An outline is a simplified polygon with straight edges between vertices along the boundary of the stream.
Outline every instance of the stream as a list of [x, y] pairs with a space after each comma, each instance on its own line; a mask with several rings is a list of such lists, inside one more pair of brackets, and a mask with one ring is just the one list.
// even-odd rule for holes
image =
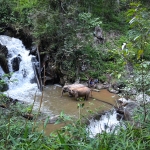
[[[77, 118], [79, 117], [79, 110], [77, 107], [80, 102], [80, 104], [84, 103], [84, 106], [81, 111], [81, 114], [83, 114], [87, 116], [90, 116], [91, 115], [91, 111], [95, 113], [100, 113], [108, 111], [112, 109], [112, 105], [115, 105], [118, 98], [118, 96], [114, 94], [109, 92], [105, 89], [104, 89], [99, 92], [94, 92], [94, 90], [92, 94], [92, 98], [90, 97], [88, 101], [76, 101], [74, 97], [70, 97], [69, 98], [68, 93], [65, 93], [63, 97], [59, 97], [61, 96], [61, 90], [62, 88], [56, 85], [48, 85], [45, 89], [44, 87], [43, 96], [41, 110], [42, 111], [46, 113], [51, 117], [55, 117], [56, 115], [60, 115], [61, 111], [62, 112], [67, 115]], [[45, 130], [45, 131], [47, 135], [63, 126], [63, 124], [57, 124], [59, 125], [52, 124], [48, 124]], [[98, 131], [99, 134], [99, 129], [96, 127], [94, 130], [94, 126], [99, 126], [99, 122], [96, 121], [95, 124], [92, 124], [93, 120], [91, 120], [89, 126], [89, 131], [90, 129], [93, 133], [94, 136]], [[116, 114], [115, 113], [109, 117], [109, 122], [110, 124], [118, 122], [116, 118]], [[36, 100], [39, 104], [41, 97], [41, 96], [37, 96]], [[108, 125], [108, 119], [105, 119], [105, 123], [104, 121], [103, 124], [107, 123]], [[103, 103], [106, 102], [108, 103]]]
[[[117, 95], [109, 92], [105, 89], [104, 89], [99, 92], [97, 92], [93, 91], [92, 95], [94, 96], [87, 101], [76, 101], [74, 97], [69, 97], [67, 93], [66, 92], [62, 98], [61, 95], [62, 86], [56, 84], [54, 85], [48, 85], [43, 89], [43, 93], [41, 93], [38, 89], [37, 84], [33, 82], [30, 82], [33, 80], [34, 76], [34, 71], [33, 71], [31, 59], [36, 56], [29, 55], [29, 50], [26, 50], [25, 47], [19, 39], [8, 37], [9, 36], [0, 35], [0, 44], [4, 45], [7, 47], [8, 51], [8, 63], [9, 69], [13, 74], [12, 73], [10, 80], [13, 81], [9, 83], [9, 89], [5, 92], [4, 93], [8, 96], [14, 99], [17, 99], [21, 101], [26, 102], [30, 104], [33, 104], [35, 98], [34, 109], [38, 109], [40, 108], [40, 111], [46, 114], [51, 117], [58, 115], [62, 112], [67, 115], [76, 117], [77, 119], [79, 116], [79, 110], [77, 107], [79, 103], [84, 103], [84, 107], [82, 109], [81, 113], [85, 115], [89, 115], [89, 111], [92, 111], [96, 113], [99, 112], [107, 111], [112, 109], [112, 105], [116, 105], [116, 101], [119, 97]], [[12, 65], [12, 60], [19, 56], [21, 60], [19, 66], [19, 70], [14, 72], [13, 72]], [[47, 135], [53, 131], [61, 127], [63, 125], [59, 124], [61, 125], [48, 124], [45, 131]], [[91, 120], [89, 126], [89, 130], [94, 131], [93, 134], [94, 136], [96, 133], [95, 129], [92, 128], [97, 125], [93, 124], [92, 125], [93, 120]], [[109, 116], [109, 121], [110, 123], [114, 121], [115, 119], [115, 124], [117, 121], [115, 112], [112, 116], [112, 120]], [[4, 73], [4, 72], [0, 66], [0, 77], [5, 74]], [[41, 108], [40, 103], [42, 99], [42, 103]], [[99, 133], [99, 129], [97, 132]]]

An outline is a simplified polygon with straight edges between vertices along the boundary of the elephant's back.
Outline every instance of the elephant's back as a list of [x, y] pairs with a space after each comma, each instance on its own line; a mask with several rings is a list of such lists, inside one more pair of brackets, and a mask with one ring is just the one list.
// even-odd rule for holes
[[82, 88], [78, 88], [78, 93], [81, 95], [89, 94], [91, 91], [91, 89], [87, 87], [80, 87]]

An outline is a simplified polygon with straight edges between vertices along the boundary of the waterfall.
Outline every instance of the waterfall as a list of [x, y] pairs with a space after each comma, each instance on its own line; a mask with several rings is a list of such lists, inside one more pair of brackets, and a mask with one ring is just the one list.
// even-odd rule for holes
[[96, 137], [96, 134], [101, 133], [104, 131], [108, 133], [109, 132], [114, 132], [114, 130], [116, 134], [117, 130], [117, 126], [121, 125], [120, 124], [120, 121], [117, 120], [117, 115], [116, 111], [113, 110], [113, 112], [108, 112], [99, 119], [101, 120], [96, 120], [92, 119], [90, 120], [90, 124], [88, 125], [88, 129], [86, 130], [90, 131], [90, 136], [92, 139], [95, 135]]
[[[36, 83], [31, 83], [31, 79], [32, 81], [34, 78], [34, 72], [32, 66], [31, 58], [36, 56], [29, 55], [29, 51], [25, 49], [25, 46], [23, 45], [21, 40], [12, 37], [1, 35], [0, 36], [0, 44], [6, 46], [8, 50], [8, 55], [7, 59], [8, 61], [9, 71], [13, 73], [12, 74], [10, 80], [13, 82], [9, 82], [9, 89], [5, 92], [3, 92], [12, 98], [27, 102], [32, 102], [35, 92], [38, 90], [37, 85]], [[19, 67], [14, 72], [12, 60], [17, 59], [19, 60]], [[1, 67], [0, 68], [0, 75], [3, 75], [4, 73]]]
[[3, 70], [0, 65], [0, 78], [3, 74], [4, 76], [4, 71]]

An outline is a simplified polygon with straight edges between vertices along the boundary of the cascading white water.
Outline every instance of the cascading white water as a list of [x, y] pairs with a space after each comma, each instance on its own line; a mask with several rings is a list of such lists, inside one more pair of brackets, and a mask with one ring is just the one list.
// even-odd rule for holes
[[0, 77], [4, 75], [4, 72], [2, 68], [1, 67], [0, 65]]
[[[8, 50], [8, 63], [10, 72], [13, 72], [13, 73], [10, 79], [12, 82], [9, 83], [9, 90], [5, 92], [6, 94], [12, 98], [27, 102], [32, 102], [33, 100], [33, 96], [38, 89], [36, 83], [32, 83], [30, 82], [34, 77], [34, 72], [32, 66], [31, 58], [35, 56], [30, 55], [29, 57], [29, 51], [25, 49], [25, 46], [23, 45], [21, 40], [12, 37], [1, 35], [0, 36], [0, 44], [6, 46]], [[19, 70], [14, 72], [13, 71], [11, 62], [11, 60], [18, 56], [22, 59], [21, 60], [19, 67]], [[4, 73], [1, 67], [0, 68], [0, 74], [2, 74], [3, 76]]]
[[118, 130], [115, 130], [117, 126], [121, 125], [120, 124], [120, 121], [117, 120], [117, 115], [116, 111], [111, 112], [113, 113], [109, 112], [108, 112], [99, 119], [101, 120], [96, 120], [92, 119], [90, 120], [90, 124], [89, 124], [87, 129], [90, 133], [90, 137], [93, 138], [95, 136], [97, 135], [95, 134], [102, 133], [104, 131], [108, 133], [109, 132], [113, 132], [114, 130], [116, 131]]

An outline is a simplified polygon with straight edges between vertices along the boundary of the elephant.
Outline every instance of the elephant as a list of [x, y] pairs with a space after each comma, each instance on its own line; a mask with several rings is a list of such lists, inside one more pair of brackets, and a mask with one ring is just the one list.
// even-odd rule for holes
[[92, 96], [92, 90], [90, 88], [86, 87], [79, 87], [77, 88], [69, 88], [68, 92], [72, 94], [76, 99], [80, 97], [84, 97], [84, 100], [88, 100], [88, 99], [90, 95], [90, 92]]
[[72, 92], [68, 92], [70, 91], [69, 89], [71, 88], [75, 88], [86, 87], [86, 86], [82, 84], [78, 84], [74, 83], [75, 84], [65, 85], [63, 87], [61, 93], [61, 97], [64, 95], [62, 94], [67, 92], [69, 93], [69, 96], [74, 96], [70, 93]]

